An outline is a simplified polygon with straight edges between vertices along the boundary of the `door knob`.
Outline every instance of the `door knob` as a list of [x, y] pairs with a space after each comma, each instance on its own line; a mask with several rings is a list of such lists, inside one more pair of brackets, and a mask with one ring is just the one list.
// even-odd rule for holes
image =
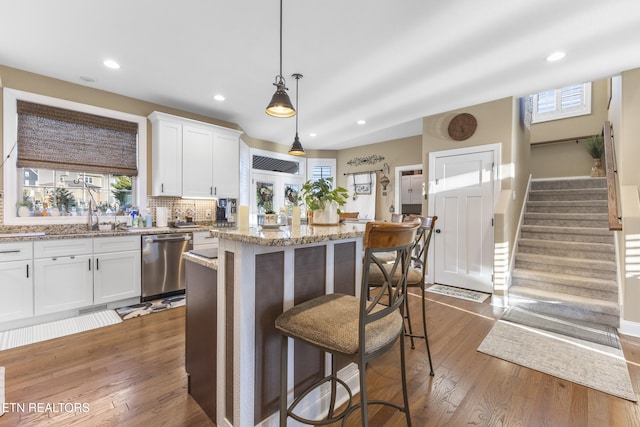
[[435, 231], [436, 233], [440, 233], [441, 231], [441, 229], [436, 229]]

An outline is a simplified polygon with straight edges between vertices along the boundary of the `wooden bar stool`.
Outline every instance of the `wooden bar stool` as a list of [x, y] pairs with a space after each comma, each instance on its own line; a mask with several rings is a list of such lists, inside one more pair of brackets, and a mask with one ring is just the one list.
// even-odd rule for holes
[[[411, 426], [406, 380], [404, 340], [404, 315], [406, 295], [406, 280], [417, 231], [422, 223], [417, 219], [412, 222], [391, 223], [381, 222], [369, 222], [366, 226], [363, 245], [365, 252], [360, 292], [361, 298], [337, 293], [320, 296], [295, 306], [281, 314], [275, 321], [275, 326], [282, 333], [281, 358], [280, 427], [286, 426], [288, 416], [305, 424], [319, 425], [331, 423], [341, 419], [343, 423], [352, 412], [359, 408], [361, 413], [363, 426], [368, 426], [368, 406], [374, 404], [387, 405], [404, 412], [407, 424]], [[288, 350], [289, 338], [300, 340], [331, 354], [331, 374], [315, 383], [288, 405]], [[366, 385], [366, 364], [391, 349], [399, 338], [403, 403], [368, 399]], [[328, 412], [325, 418], [318, 420], [304, 419], [295, 412], [298, 405], [310, 392], [326, 383], [330, 383], [331, 393]], [[359, 370], [360, 402], [354, 405], [352, 393], [347, 384], [337, 376], [336, 356], [341, 356], [357, 364]], [[368, 300], [369, 272], [374, 269], [387, 272], [379, 293]], [[338, 386], [345, 388], [349, 396], [346, 408], [336, 414], [336, 395]], [[375, 254], [394, 250], [398, 254], [393, 264], [383, 264]], [[390, 266], [388, 271], [383, 265]]]

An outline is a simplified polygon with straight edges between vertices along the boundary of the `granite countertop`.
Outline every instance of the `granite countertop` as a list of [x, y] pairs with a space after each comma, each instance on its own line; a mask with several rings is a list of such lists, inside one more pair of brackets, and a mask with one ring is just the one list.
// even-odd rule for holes
[[211, 230], [211, 226], [203, 226], [201, 227], [178, 228], [172, 227], [131, 228], [124, 230], [96, 231], [79, 231], [75, 230], [63, 231], [48, 231], [44, 232], [36, 231], [25, 231], [23, 232], [19, 230], [7, 232], [0, 232], [0, 243], [6, 242], [44, 240], [59, 239], [72, 239], [83, 238], [104, 237], [136, 235], [157, 234], [181, 233], [197, 231], [207, 231]]
[[204, 257], [188, 252], [183, 252], [182, 256], [184, 260], [190, 261], [203, 266], [209, 268], [213, 270], [218, 270], [218, 258], [208, 258]]
[[211, 230], [211, 235], [218, 238], [266, 246], [288, 246], [354, 238], [363, 237], [366, 225], [363, 223], [343, 223], [336, 226], [326, 226], [302, 225], [298, 227], [288, 226], [284, 226], [271, 229], [265, 229], [259, 230], [254, 227], [245, 230], [233, 229], [215, 229]]

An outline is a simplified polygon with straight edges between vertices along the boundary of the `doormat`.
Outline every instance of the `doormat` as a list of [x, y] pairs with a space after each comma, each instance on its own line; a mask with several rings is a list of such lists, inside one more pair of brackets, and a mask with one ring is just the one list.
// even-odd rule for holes
[[0, 350], [4, 350], [56, 338], [115, 324], [122, 322], [122, 319], [116, 314], [114, 310], [104, 310], [97, 312], [81, 315], [71, 318], [25, 327], [0, 332]]
[[437, 284], [429, 287], [425, 291], [439, 294], [457, 298], [471, 301], [481, 303], [485, 301], [490, 295], [485, 293], [473, 291], [465, 289], [442, 285]]
[[623, 352], [618, 348], [539, 329], [499, 319], [479, 346], [478, 351], [503, 360], [606, 393], [635, 402], [637, 398], [633, 388]]
[[177, 307], [184, 306], [186, 302], [185, 295], [178, 295], [132, 305], [118, 308], [114, 311], [124, 320], [142, 316], [153, 313], [158, 312]]

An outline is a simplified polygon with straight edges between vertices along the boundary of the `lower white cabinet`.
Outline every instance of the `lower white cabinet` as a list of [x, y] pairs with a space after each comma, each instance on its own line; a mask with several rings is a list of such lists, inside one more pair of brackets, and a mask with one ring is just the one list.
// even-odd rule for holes
[[127, 236], [123, 237], [109, 237], [94, 239], [94, 260], [95, 264], [93, 281], [94, 289], [94, 304], [101, 304], [125, 299], [140, 296], [141, 292], [141, 241], [139, 236]]
[[90, 254], [63, 256], [55, 256], [44, 259], [35, 259], [35, 283], [35, 314], [39, 315], [89, 306], [93, 305], [93, 283], [92, 258]]
[[14, 243], [4, 243], [0, 244], [0, 296], [0, 322], [24, 318], [32, 316], [34, 312], [33, 303], [33, 247], [31, 242], [16, 242]]
[[91, 239], [65, 239], [34, 242], [34, 314], [38, 315], [85, 307], [139, 296], [141, 284], [141, 269], [140, 236], [116, 236]]

